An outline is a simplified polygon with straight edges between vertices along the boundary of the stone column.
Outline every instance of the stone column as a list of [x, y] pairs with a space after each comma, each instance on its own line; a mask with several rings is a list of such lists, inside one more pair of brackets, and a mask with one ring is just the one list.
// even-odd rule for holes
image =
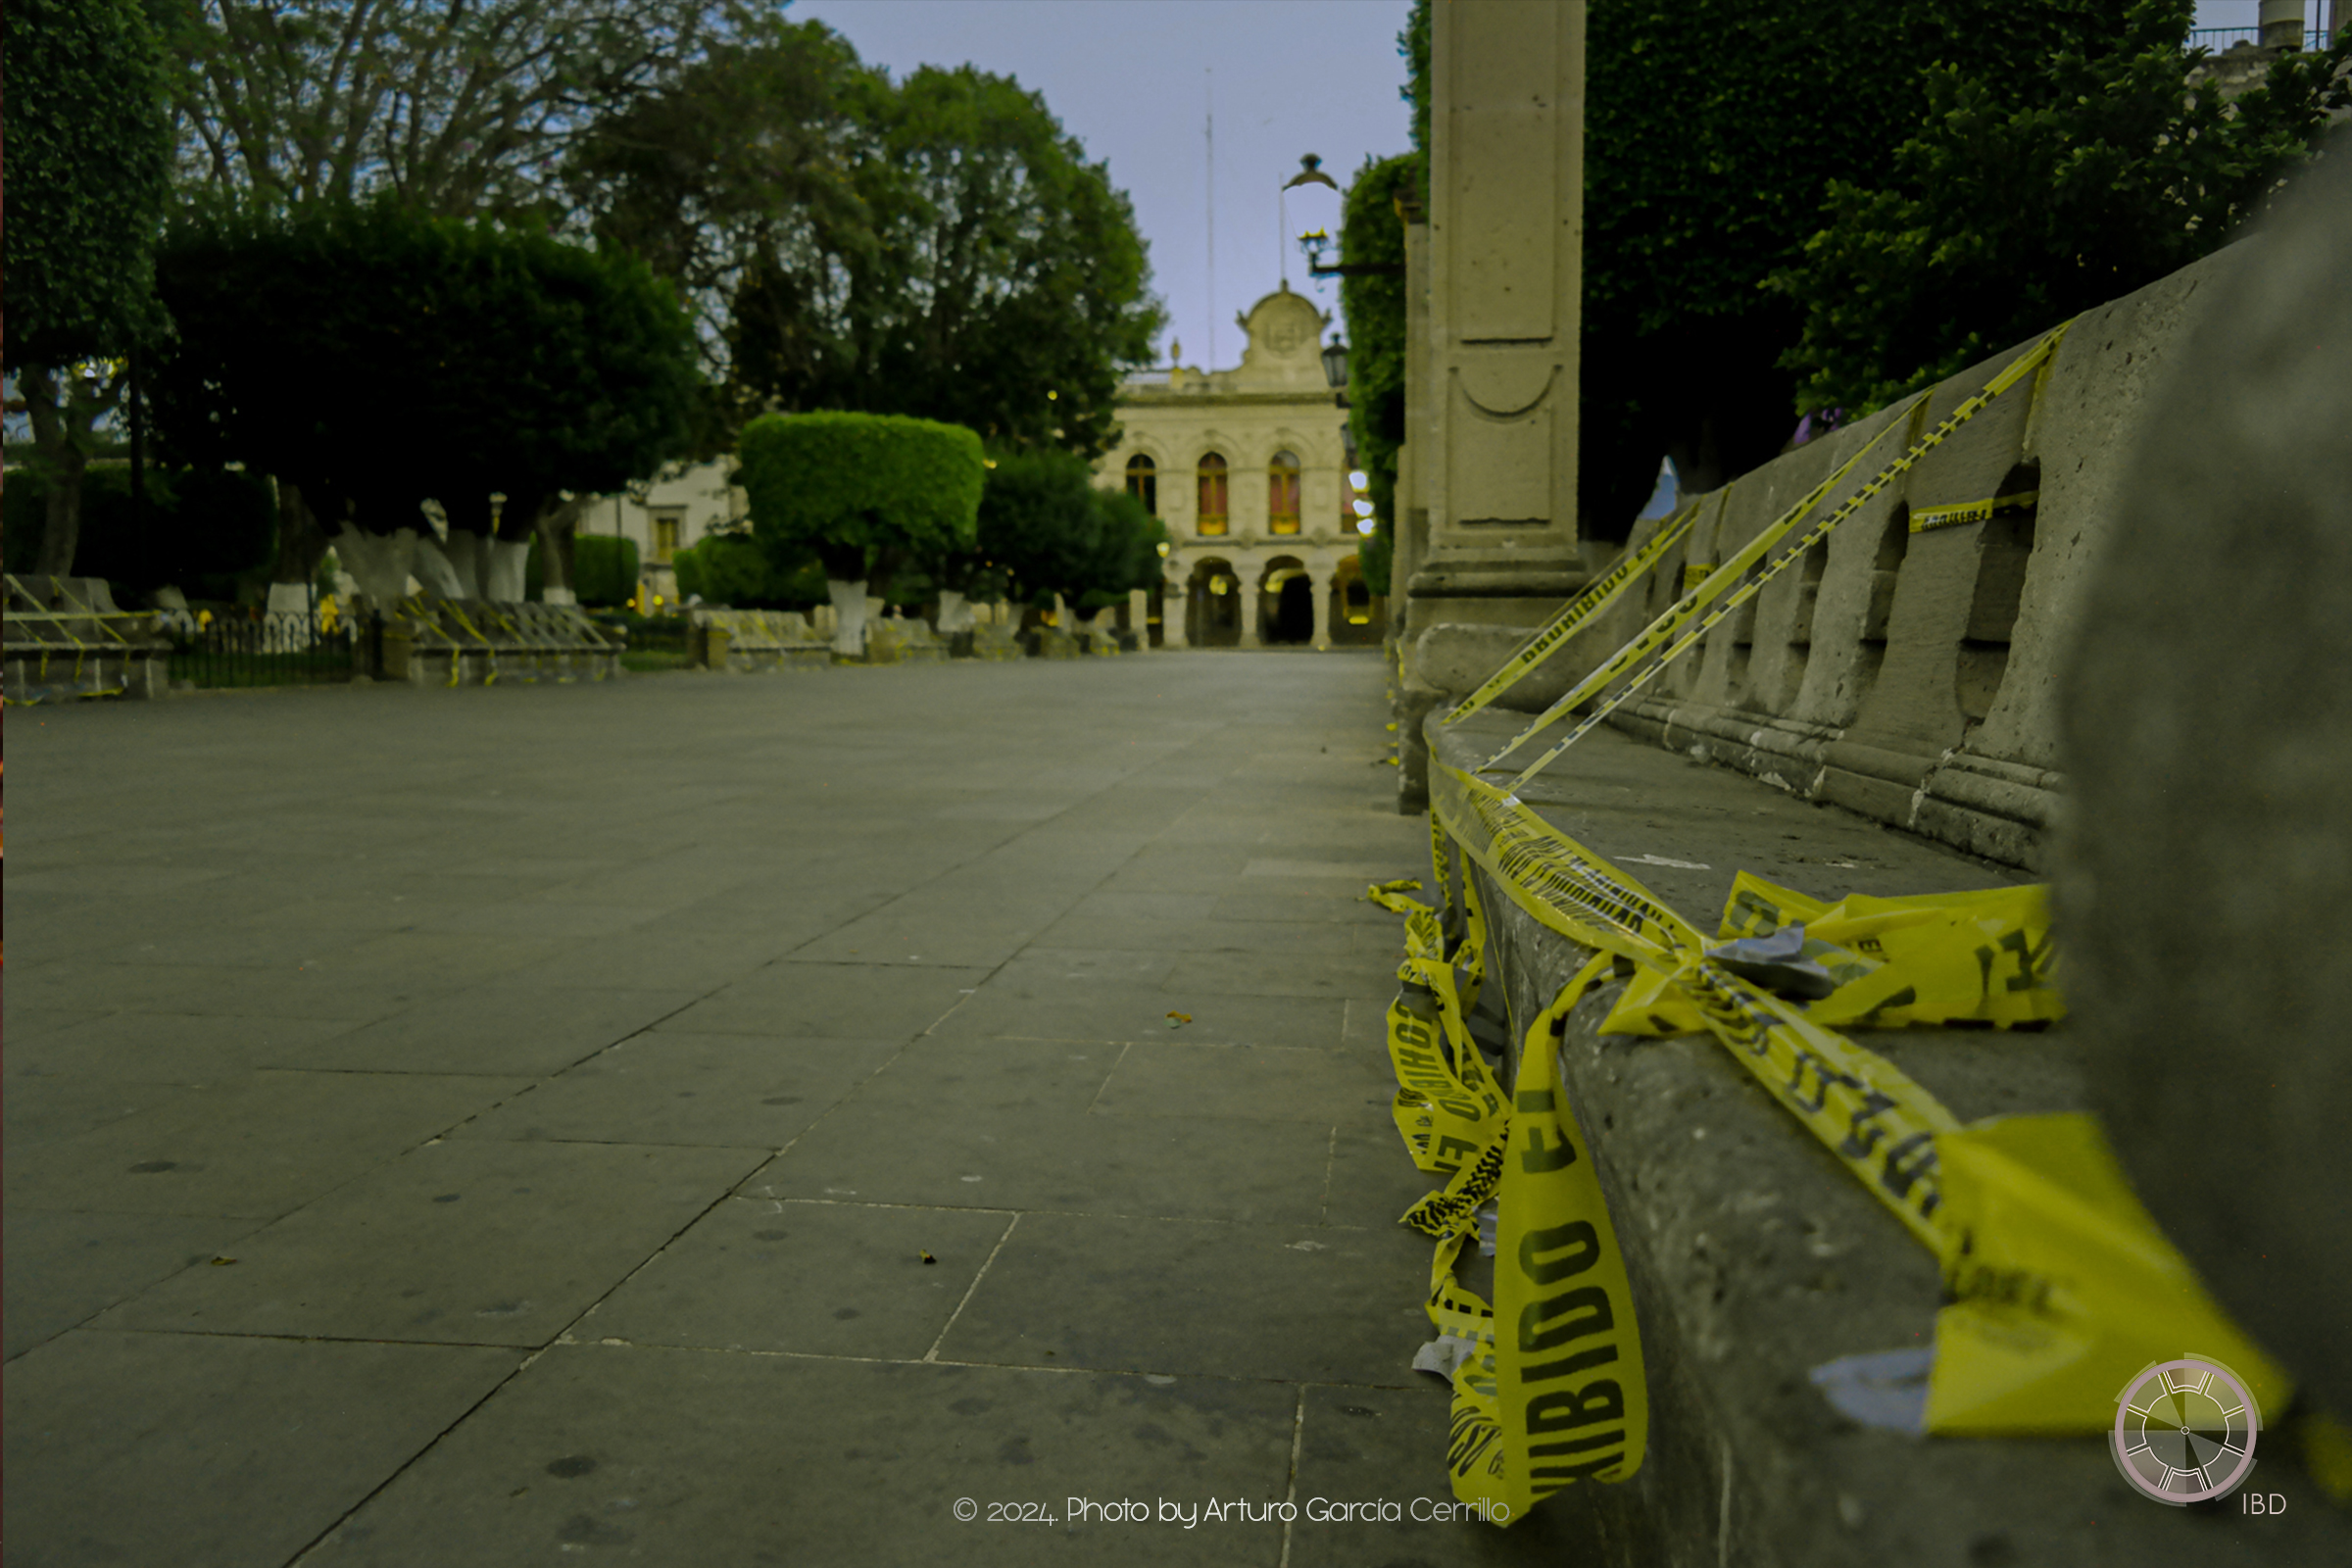
[[1238, 646], [1243, 649], [1257, 649], [1262, 647], [1258, 627], [1263, 606], [1262, 568], [1255, 563], [1238, 563], [1234, 565], [1239, 625]]
[[1190, 604], [1189, 585], [1189, 565], [1180, 567], [1179, 563], [1172, 560], [1167, 564], [1168, 569], [1162, 601], [1163, 648], [1178, 649], [1189, 647], [1188, 619]]
[[1406, 432], [1398, 454], [1396, 483], [1391, 522], [1394, 544], [1389, 597], [1390, 622], [1384, 633], [1392, 642], [1402, 642], [1408, 584], [1426, 553], [1429, 511], [1419, 457], [1432, 443], [1428, 334], [1429, 229], [1417, 197], [1408, 197], [1400, 217], [1405, 225], [1407, 321], [1405, 357], [1406, 402]]
[[1415, 474], [1428, 513], [1425, 552], [1406, 582], [1398, 707], [1400, 811], [1426, 808], [1427, 752], [1420, 722], [1432, 706], [1493, 665], [1585, 583], [1576, 520], [1585, 15], [1583, 0], [1436, 0], [1432, 17], [1431, 201], [1428, 229], [1427, 375], [1408, 384], [1408, 433], [1416, 440]]
[[1151, 596], [1148, 590], [1138, 588], [1128, 591], [1128, 626], [1135, 636], [1138, 653], [1150, 651], [1149, 622]]
[[1313, 621], [1312, 646], [1317, 652], [1331, 649], [1331, 591], [1334, 575], [1328, 567], [1320, 569], [1309, 567], [1308, 574], [1312, 592]]

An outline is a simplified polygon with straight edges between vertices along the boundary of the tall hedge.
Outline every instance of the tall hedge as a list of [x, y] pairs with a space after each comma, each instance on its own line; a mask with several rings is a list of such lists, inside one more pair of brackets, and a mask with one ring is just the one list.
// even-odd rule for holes
[[980, 438], [969, 428], [906, 416], [836, 413], [764, 416], [744, 427], [739, 446], [740, 481], [747, 492], [754, 534], [774, 562], [788, 562], [814, 552], [835, 580], [863, 580], [877, 549], [926, 554], [972, 545], [985, 471]]

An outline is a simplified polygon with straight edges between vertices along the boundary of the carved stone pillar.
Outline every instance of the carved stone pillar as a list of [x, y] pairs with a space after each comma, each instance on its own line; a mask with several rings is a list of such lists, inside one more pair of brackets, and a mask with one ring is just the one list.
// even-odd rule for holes
[[1478, 662], [1507, 629], [1533, 629], [1585, 583], [1576, 517], [1585, 14], [1580, 0], [1436, 0], [1432, 17], [1431, 201], [1427, 236], [1426, 375], [1408, 377], [1408, 435], [1415, 446], [1413, 471], [1427, 511], [1425, 552], [1407, 579], [1398, 707], [1400, 811], [1425, 808], [1427, 760], [1420, 719], [1458, 682], [1458, 669]]
[[1311, 647], [1317, 651], [1327, 651], [1331, 646], [1331, 593], [1333, 574], [1328, 568], [1317, 570], [1310, 568], [1308, 574], [1312, 593], [1313, 624]]

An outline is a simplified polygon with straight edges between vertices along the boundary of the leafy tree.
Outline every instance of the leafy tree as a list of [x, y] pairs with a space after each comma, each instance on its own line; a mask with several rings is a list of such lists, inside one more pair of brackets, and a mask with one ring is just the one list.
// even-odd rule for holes
[[1054, 445], [1094, 457], [1115, 439], [1112, 411], [1122, 367], [1147, 360], [1163, 314], [1147, 292], [1148, 260], [1127, 198], [1061, 129], [1038, 96], [1004, 76], [922, 68], [898, 86], [871, 73], [845, 77], [855, 209], [837, 201], [796, 232], [780, 230], [752, 248], [733, 301], [729, 339], [734, 385], [743, 398], [784, 410], [847, 409], [943, 419], [981, 431], [994, 446]]
[[1152, 589], [1161, 576], [1159, 546], [1169, 541], [1165, 525], [1149, 512], [1138, 499], [1121, 490], [1094, 489], [1093, 500], [1100, 518], [1100, 544], [1076, 602], [1084, 610], [1124, 603], [1130, 591]]
[[177, 77], [183, 181], [237, 203], [349, 202], [389, 190], [410, 206], [445, 217], [547, 210], [553, 163], [596, 113], [630, 100], [698, 56], [706, 41], [740, 24], [747, 7], [702, 0], [158, 0], [170, 20], [171, 45], [185, 68]]
[[[1389, 593], [1399, 447], [1405, 438], [1407, 301], [1405, 277], [1394, 273], [1350, 275], [1341, 279], [1342, 306], [1350, 333], [1348, 397], [1349, 423], [1359, 461], [1366, 472], [1376, 527], [1359, 547], [1359, 563], [1371, 593]], [[1348, 263], [1402, 266], [1406, 255], [1399, 202], [1412, 198], [1426, 176], [1426, 162], [1418, 155], [1401, 155], [1376, 162], [1368, 159], [1347, 190], [1343, 216], [1342, 253]], [[1426, 13], [1416, 10], [1424, 24], [1422, 48], [1426, 50]]]
[[768, 555], [772, 570], [790, 571], [808, 554], [822, 562], [837, 612], [836, 650], [853, 657], [863, 650], [864, 603], [869, 573], [889, 583], [900, 562], [956, 548], [973, 540], [984, 471], [980, 438], [967, 428], [905, 416], [839, 413], [762, 416], [742, 430], [740, 481], [747, 492], [754, 536]]
[[2192, 88], [2187, 74], [2205, 51], [2182, 52], [2192, 9], [2184, 0], [2142, 0], [2105, 48], [2060, 50], [2017, 86], [1969, 78], [1947, 66], [1927, 73], [1928, 117], [1897, 152], [1891, 180], [1877, 189], [1835, 180], [1822, 209], [1829, 224], [1810, 239], [1800, 262], [1775, 272], [1772, 284], [1805, 310], [1802, 339], [1783, 363], [1803, 373], [1800, 407], [1868, 413], [2081, 312], [2151, 282], [2224, 244], [2324, 134], [2330, 113], [2352, 105], [2352, 32], [2324, 52], [2283, 57], [2262, 84], [2227, 104], [2213, 88]]
[[130, 351], [161, 336], [169, 322], [152, 294], [153, 251], [169, 195], [170, 134], [162, 53], [138, 0], [20, 0], [6, 11], [8, 217], [1, 267], [7, 368], [34, 432], [38, 464], [48, 477], [46, 514], [35, 571], [70, 574], [79, 541], [81, 479], [102, 422], [116, 411], [125, 387]]
[[[563, 165], [563, 183], [581, 223], [600, 241], [633, 251], [673, 286], [694, 311], [714, 397], [697, 430], [704, 457], [727, 450], [742, 419], [760, 411], [758, 399], [728, 382], [729, 318], [739, 299], [755, 298], [779, 316], [770, 352], [803, 368], [833, 350], [806, 302], [761, 296], [753, 278], [776, 279], [778, 257], [827, 258], [871, 252], [874, 244], [854, 169], [866, 143], [850, 104], [865, 74], [847, 44], [819, 23], [792, 24], [771, 14], [742, 19], [741, 27], [669, 80], [590, 122]], [[830, 282], [830, 270], [817, 266], [811, 274]]]
[[1130, 495], [1095, 487], [1086, 460], [1069, 453], [1041, 448], [1001, 455], [988, 474], [981, 500], [976, 552], [989, 568], [1003, 574], [1015, 599], [1046, 605], [1056, 595], [1085, 611], [1123, 601], [1131, 589], [1152, 587], [1161, 574], [1158, 546], [1168, 538], [1163, 524]]
[[1090, 467], [1082, 458], [1051, 448], [1001, 454], [987, 473], [978, 514], [977, 551], [988, 564], [1004, 572], [1014, 599], [1036, 603], [1059, 593], [1074, 597], [1085, 591], [1092, 564], [1102, 552], [1102, 514], [1097, 506]]
[[[238, 462], [278, 475], [326, 528], [354, 534], [345, 559], [366, 583], [372, 567], [367, 540], [416, 527], [422, 502], [438, 497], [458, 542], [491, 537], [491, 493], [509, 497], [496, 531], [515, 542], [559, 509], [561, 491], [606, 491], [649, 472], [674, 449], [693, 386], [688, 327], [674, 302], [639, 262], [564, 245], [544, 235], [434, 219], [381, 201], [358, 208], [322, 207], [280, 218], [247, 212], [192, 221], [176, 229], [164, 253], [159, 281], [181, 325], [175, 348], [158, 367], [155, 403], [163, 435], [191, 463]], [[396, 592], [409, 564], [386, 560], [369, 595]]]
[[1994, 84], [2021, 78], [2053, 50], [2115, 33], [2130, 0], [2041, 0], [2006, 8], [1992, 26], [1980, 6], [1945, 0], [1869, 11], [1827, 0], [1777, 0], [1763, 7], [1706, 0], [1669, 12], [1644, 0], [1594, 0], [1589, 37], [1580, 508], [1592, 531], [1621, 539], [1654, 484], [1660, 455], [1671, 455], [1688, 487], [1708, 488], [1779, 453], [1794, 420], [1793, 376], [1780, 362], [1801, 328], [1793, 301], [1763, 283], [1799, 258], [1832, 181], [1880, 185], [1918, 118], [1924, 74], [1938, 65]]
[[[269, 568], [275, 555], [276, 509], [266, 477], [244, 471], [152, 467], [145, 471], [141, 506], [134, 509], [126, 466], [92, 466], [82, 478], [81, 522], [74, 574], [108, 578], [124, 604], [124, 584], [148, 589], [165, 584], [182, 585], [199, 598], [236, 599], [240, 580]], [[51, 484], [49, 476], [37, 467], [11, 475], [5, 492], [7, 570], [21, 573], [34, 569]]]

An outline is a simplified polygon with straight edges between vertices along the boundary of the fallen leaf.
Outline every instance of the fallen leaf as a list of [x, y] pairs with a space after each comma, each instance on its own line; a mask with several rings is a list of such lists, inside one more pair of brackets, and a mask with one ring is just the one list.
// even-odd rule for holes
[[936, 1264], [938, 1260], [936, 1256], [927, 1250], [920, 1250], [919, 1255], [922, 1263], [926, 1265]]
[[1192, 1014], [1171, 1010], [1166, 1015], [1170, 1028], [1176, 1028], [1193, 1021]]

